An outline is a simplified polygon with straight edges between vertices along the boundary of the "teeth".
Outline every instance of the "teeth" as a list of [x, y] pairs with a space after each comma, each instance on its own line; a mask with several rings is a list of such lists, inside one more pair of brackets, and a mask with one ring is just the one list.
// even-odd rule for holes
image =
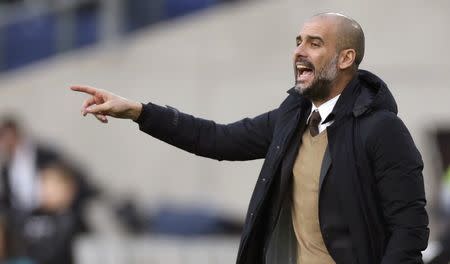
[[302, 65], [296, 65], [297, 69], [302, 70], [311, 70], [307, 67]]

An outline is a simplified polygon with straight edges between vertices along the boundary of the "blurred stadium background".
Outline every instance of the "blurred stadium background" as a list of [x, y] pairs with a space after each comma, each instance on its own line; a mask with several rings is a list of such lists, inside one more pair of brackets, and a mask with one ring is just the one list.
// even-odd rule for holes
[[[93, 230], [75, 241], [75, 263], [234, 263], [240, 232], [209, 232], [175, 229], [187, 216], [194, 224], [196, 217], [214, 222], [221, 218], [238, 225], [242, 222], [259, 169], [262, 162], [218, 162], [197, 157], [164, 144], [138, 131], [136, 123], [112, 119], [107, 126], [90, 117], [82, 118], [79, 109], [84, 96], [68, 91], [71, 84], [85, 84], [106, 89], [134, 100], [172, 106], [194, 115], [222, 122], [231, 122], [246, 116], [253, 116], [278, 106], [293, 83], [291, 58], [297, 33], [303, 21], [315, 13], [330, 11], [341, 12], [355, 18], [362, 26], [366, 35], [366, 56], [361, 67], [372, 71], [382, 77], [389, 86], [399, 105], [399, 115], [409, 128], [425, 162], [424, 173], [431, 225], [431, 241], [439, 241], [447, 223], [444, 175], [450, 164], [450, 73], [450, 51], [449, 46], [450, 0], [423, 1], [387, 1], [326, 0], [314, 1], [286, 0], [68, 0], [1, 0], [0, 5], [0, 116], [12, 114], [19, 117], [27, 135], [61, 149], [86, 171], [89, 177], [101, 190], [100, 196], [89, 204], [86, 217]], [[163, 227], [161, 232], [150, 232], [143, 215], [157, 215], [156, 222], [175, 218], [172, 227]]]

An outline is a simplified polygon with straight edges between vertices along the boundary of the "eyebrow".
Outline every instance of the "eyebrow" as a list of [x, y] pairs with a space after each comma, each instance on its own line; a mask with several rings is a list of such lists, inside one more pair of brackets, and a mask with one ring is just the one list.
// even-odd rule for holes
[[[318, 40], [322, 42], [323, 44], [324, 42], [324, 41], [320, 36], [310, 35], [306, 35], [306, 39], [313, 40]], [[302, 38], [299, 34], [296, 38], [297, 41], [302, 40]]]

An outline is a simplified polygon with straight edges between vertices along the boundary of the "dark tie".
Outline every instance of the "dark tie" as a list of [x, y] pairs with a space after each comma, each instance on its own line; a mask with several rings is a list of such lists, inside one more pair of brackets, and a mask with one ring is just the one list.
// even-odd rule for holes
[[319, 126], [321, 119], [320, 113], [317, 110], [313, 111], [313, 112], [310, 117], [309, 124], [309, 128], [311, 136], [313, 136], [313, 137], [319, 134]]

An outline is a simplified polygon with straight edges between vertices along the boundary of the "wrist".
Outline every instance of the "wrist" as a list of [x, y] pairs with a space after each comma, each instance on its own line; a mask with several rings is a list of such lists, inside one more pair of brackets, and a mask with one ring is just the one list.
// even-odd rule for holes
[[131, 109], [131, 119], [134, 121], [136, 121], [139, 117], [142, 111], [142, 104], [138, 102], [133, 102]]

